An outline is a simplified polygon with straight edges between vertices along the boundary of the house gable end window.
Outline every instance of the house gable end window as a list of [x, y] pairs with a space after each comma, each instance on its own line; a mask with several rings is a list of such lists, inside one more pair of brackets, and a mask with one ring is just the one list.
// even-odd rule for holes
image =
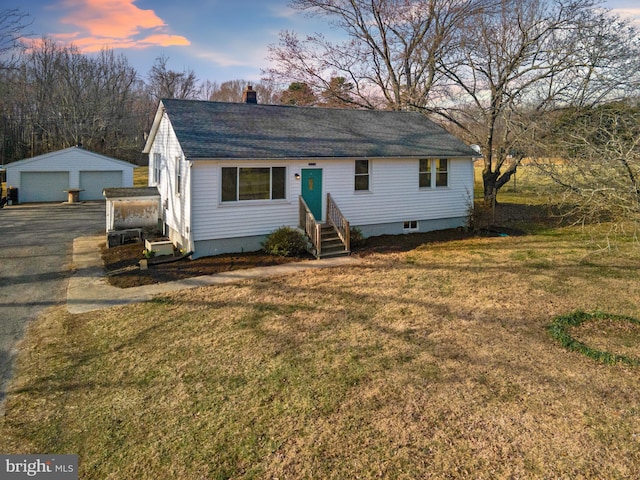
[[431, 159], [419, 159], [419, 188], [427, 188], [431, 187]]
[[368, 191], [370, 188], [370, 179], [369, 160], [355, 160], [355, 191]]
[[157, 185], [161, 184], [160, 183], [161, 178], [162, 158], [160, 153], [159, 153], [154, 153], [153, 164], [153, 182]]
[[222, 167], [221, 194], [221, 202], [251, 201], [249, 200], [271, 200], [286, 199], [286, 167]]
[[419, 159], [419, 188], [425, 188], [448, 187], [448, 172], [449, 160], [445, 158], [439, 159]]
[[437, 159], [436, 162], [436, 170], [435, 168], [436, 175], [435, 182], [437, 187], [448, 187], [448, 159]]
[[182, 177], [181, 164], [182, 164], [180, 155], [176, 158], [175, 173], [175, 183], [176, 181], [175, 190], [176, 194], [179, 195], [182, 193]]

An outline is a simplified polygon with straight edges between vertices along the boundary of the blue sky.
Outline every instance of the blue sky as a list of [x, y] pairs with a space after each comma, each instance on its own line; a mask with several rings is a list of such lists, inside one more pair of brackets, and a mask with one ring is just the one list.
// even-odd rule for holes
[[[73, 42], [86, 54], [106, 46], [125, 55], [142, 76], [146, 75], [157, 57], [163, 55], [168, 58], [168, 68], [179, 71], [192, 69], [200, 79], [220, 82], [237, 79], [256, 81], [261, 77], [260, 69], [267, 67], [267, 46], [277, 42], [280, 30], [292, 30], [302, 35], [328, 29], [325, 25], [289, 8], [286, 0], [200, 0], [196, 1], [156, 0], [30, 0], [25, 7], [23, 0], [2, 0], [2, 8], [18, 8], [27, 12], [33, 22], [29, 30], [37, 37], [47, 36], [61, 42]], [[640, 28], [640, 7], [637, 0], [609, 0], [603, 5], [615, 10], [621, 15], [634, 17]]]

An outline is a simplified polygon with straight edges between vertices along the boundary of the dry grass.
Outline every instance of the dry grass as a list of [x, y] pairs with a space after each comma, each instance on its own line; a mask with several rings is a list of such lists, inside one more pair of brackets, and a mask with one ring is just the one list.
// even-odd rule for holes
[[148, 186], [148, 166], [138, 167], [134, 168], [133, 175], [133, 181], [134, 187], [144, 187]]
[[589, 322], [577, 328], [572, 332], [572, 336], [581, 342], [593, 348], [601, 351], [616, 352], [627, 357], [640, 359], [640, 325], [608, 319], [595, 322]]
[[[638, 316], [640, 260], [625, 252], [593, 257], [575, 229], [561, 229], [524, 237], [480, 238], [427, 245], [407, 252], [368, 255], [359, 266], [180, 292], [148, 303], [75, 316], [57, 308], [33, 325], [23, 345], [17, 375], [7, 399], [6, 414], [0, 426], [0, 451], [79, 453], [82, 479], [343, 478], [639, 478], [640, 470], [640, 369], [621, 365], [606, 366], [557, 346], [544, 329], [555, 316], [579, 309]], [[638, 330], [627, 329], [623, 346], [637, 350]]]

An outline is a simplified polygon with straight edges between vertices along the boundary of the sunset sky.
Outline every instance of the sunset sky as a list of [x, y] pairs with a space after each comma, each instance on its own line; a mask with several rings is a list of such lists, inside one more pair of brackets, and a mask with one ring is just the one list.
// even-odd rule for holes
[[[2, 0], [2, 8], [18, 8], [27, 12], [33, 22], [29, 30], [36, 37], [46, 36], [61, 42], [72, 42], [85, 53], [95, 52], [106, 46], [125, 55], [142, 76], [146, 76], [155, 59], [162, 55], [168, 58], [168, 68], [179, 71], [192, 69], [200, 80], [222, 81], [238, 79], [259, 80], [261, 69], [267, 66], [267, 46], [277, 42], [280, 30], [292, 30], [302, 35], [322, 30], [328, 30], [326, 26], [287, 7], [287, 0], [194, 0], [31, 0], [25, 4], [24, 0]], [[604, 5], [617, 11], [622, 15], [634, 17], [640, 28], [640, 8], [637, 0], [608, 0]]]

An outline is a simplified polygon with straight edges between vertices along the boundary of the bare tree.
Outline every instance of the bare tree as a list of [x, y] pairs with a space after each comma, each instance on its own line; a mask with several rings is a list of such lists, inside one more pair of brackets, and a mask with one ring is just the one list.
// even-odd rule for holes
[[157, 100], [164, 98], [189, 99], [195, 99], [200, 97], [200, 89], [197, 78], [193, 70], [185, 70], [181, 72], [168, 69], [167, 65], [169, 58], [163, 55], [157, 58], [148, 75], [149, 89], [151, 95]]
[[547, 117], [546, 131], [550, 132], [538, 146], [535, 166], [553, 182], [551, 188], [546, 189], [562, 206], [567, 216], [578, 222], [590, 222], [604, 220], [614, 225], [633, 224], [637, 230], [640, 225], [640, 107], [636, 99], [592, 107], [568, 108]]
[[16, 78], [19, 74], [15, 69], [16, 64], [24, 46], [21, 40], [26, 35], [25, 30], [30, 23], [27, 14], [18, 9], [0, 9], [0, 146], [0, 164], [7, 163], [14, 158], [16, 154], [19, 132], [16, 128], [16, 115], [20, 116], [20, 112], [13, 112], [13, 96], [20, 91], [17, 87]]
[[349, 40], [341, 43], [331, 42], [319, 34], [302, 39], [290, 32], [282, 32], [279, 44], [270, 48], [273, 67], [266, 72], [271, 79], [304, 82], [318, 94], [335, 91], [331, 80], [339, 76], [354, 87], [343, 100], [360, 107], [420, 110], [441, 122], [471, 144], [480, 145], [484, 160], [483, 177], [485, 201], [494, 202], [498, 191], [511, 179], [527, 150], [538, 118], [566, 105], [594, 105], [638, 88], [639, 60], [637, 34], [627, 25], [598, 8], [595, 0], [293, 0], [293, 6], [312, 15], [323, 17], [349, 35]]
[[24, 46], [22, 38], [26, 36], [25, 29], [32, 23], [29, 20], [29, 15], [17, 8], [0, 10], [0, 56], [3, 60], [0, 63], [0, 68], [8, 68], [14, 64], [17, 54], [23, 50]]
[[8, 135], [3, 144], [3, 161], [11, 161], [79, 144], [92, 150], [130, 161], [140, 161], [146, 120], [151, 109], [144, 101], [147, 97], [135, 70], [129, 66], [125, 57], [115, 55], [112, 50], [105, 49], [97, 55], [90, 56], [82, 55], [76, 47], [60, 45], [44, 37], [41, 42], [33, 46], [27, 55], [23, 56], [17, 69], [5, 73], [10, 76], [10, 95], [3, 99], [5, 103], [2, 110], [3, 132]]
[[330, 80], [328, 88], [327, 88], [321, 92], [322, 101], [318, 105], [331, 108], [353, 108], [356, 104], [353, 98], [354, 83], [349, 82], [343, 77], [335, 77]]
[[354, 86], [350, 96], [341, 101], [365, 108], [402, 109], [427, 106], [431, 92], [439, 78], [438, 65], [447, 54], [461, 21], [484, 5], [488, 0], [292, 0], [291, 6], [315, 16], [327, 18], [330, 24], [338, 28], [348, 35], [349, 41], [332, 42], [319, 33], [302, 40], [292, 32], [281, 32], [279, 44], [270, 46], [270, 59], [275, 66], [263, 72], [273, 81], [305, 83], [316, 92], [331, 91], [331, 79], [341, 77]]
[[454, 55], [441, 64], [440, 69], [450, 83], [446, 108], [431, 109], [458, 128], [458, 132], [469, 142], [480, 146], [484, 160], [483, 177], [485, 201], [494, 202], [496, 194], [512, 177], [526, 152], [526, 142], [522, 142], [531, 119], [536, 114], [576, 100], [576, 92], [571, 92], [577, 79], [583, 78], [586, 71], [598, 65], [584, 56], [584, 49], [594, 47], [588, 38], [597, 26], [593, 14], [593, 2], [589, 0], [504, 0], [467, 19]]

